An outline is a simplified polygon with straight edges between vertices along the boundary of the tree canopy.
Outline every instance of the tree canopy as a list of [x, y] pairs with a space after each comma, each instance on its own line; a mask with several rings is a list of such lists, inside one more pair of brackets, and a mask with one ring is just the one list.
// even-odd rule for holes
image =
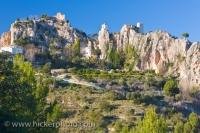
[[182, 32], [182, 36], [185, 38], [188, 38], [189, 37], [189, 33], [185, 32], [183, 34]]
[[124, 67], [129, 70], [133, 70], [138, 60], [139, 55], [138, 54], [135, 48], [129, 44], [127, 44], [125, 48], [124, 57], [125, 55]]
[[179, 93], [179, 89], [177, 83], [177, 81], [176, 80], [171, 78], [172, 79], [167, 80], [167, 81], [164, 85], [163, 90], [164, 88], [164, 93], [168, 96], [174, 96], [175, 98], [175, 95]]
[[112, 48], [108, 50], [108, 55], [107, 57], [108, 63], [111, 63], [109, 64], [111, 68], [118, 68], [120, 65], [120, 56], [117, 50], [113, 48]]
[[133, 133], [148, 133], [150, 132], [155, 133], [166, 133], [167, 131], [167, 125], [165, 119], [161, 116], [159, 116], [156, 112], [156, 111], [154, 107], [149, 107], [146, 112], [144, 117], [143, 120], [141, 120], [133, 131]]
[[[53, 114], [54, 111], [58, 112], [58, 109], [50, 110], [48, 111], [48, 106], [45, 99], [48, 94], [49, 88], [50, 83], [51, 85], [51, 79], [47, 78], [45, 74], [38, 76], [36, 76], [36, 72], [30, 63], [24, 60], [23, 56], [19, 55], [12, 57], [6, 57], [0, 54], [0, 106], [0, 120], [2, 122], [7, 121], [11, 121], [11, 122], [15, 121], [20, 122], [27, 121], [31, 122], [32, 121], [47, 121], [47, 112]], [[19, 129], [17, 128], [7, 127], [0, 125], [2, 130], [6, 132], [12, 132], [17, 130], [21, 130], [18, 132], [44, 132], [45, 128], [39, 129], [41, 128], [33, 128], [35, 127]]]

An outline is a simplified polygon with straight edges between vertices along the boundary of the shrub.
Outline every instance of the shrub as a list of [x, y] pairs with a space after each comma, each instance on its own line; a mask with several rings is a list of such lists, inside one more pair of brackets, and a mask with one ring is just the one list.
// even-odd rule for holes
[[191, 113], [189, 116], [188, 121], [192, 128], [191, 127], [192, 132], [195, 132], [193, 133], [197, 132], [197, 128], [200, 126], [199, 121], [198, 115], [194, 113]]
[[175, 95], [179, 93], [179, 88], [177, 86], [177, 81], [173, 79], [169, 79], [165, 84], [163, 90], [164, 88], [164, 93], [168, 96], [173, 96], [175, 99]]
[[114, 107], [112, 105], [111, 106], [109, 102], [105, 101], [101, 101], [99, 105], [99, 108], [104, 111], [108, 112], [111, 111]]
[[60, 119], [62, 112], [61, 114], [61, 109], [60, 105], [56, 104], [52, 107], [52, 109], [51, 113], [48, 113], [47, 116], [47, 120], [52, 122], [57, 121]]
[[19, 38], [15, 40], [14, 39], [14, 43], [20, 46], [24, 46], [29, 43], [29, 40], [26, 38]]
[[44, 73], [50, 73], [51, 67], [51, 63], [45, 63], [47, 64], [43, 65], [42, 70]]
[[183, 128], [184, 126], [182, 121], [181, 121], [177, 123], [174, 128], [174, 133], [183, 133]]

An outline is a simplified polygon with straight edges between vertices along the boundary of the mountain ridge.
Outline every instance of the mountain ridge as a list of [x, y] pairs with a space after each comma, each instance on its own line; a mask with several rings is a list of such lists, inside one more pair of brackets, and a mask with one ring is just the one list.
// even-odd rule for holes
[[[171, 35], [167, 32], [159, 30], [153, 32], [143, 33], [143, 25], [139, 23], [135, 26], [136, 25], [124, 25], [119, 32], [109, 32], [108, 26], [104, 23], [96, 37], [92, 37], [87, 35], [86, 33], [71, 26], [69, 20], [65, 20], [65, 15], [58, 13], [56, 16], [52, 17], [46, 15], [42, 15], [41, 17], [36, 19], [18, 20], [14, 22], [11, 26], [10, 31], [3, 34], [0, 39], [0, 47], [12, 45], [23, 45], [25, 53], [28, 60], [33, 61], [37, 60], [36, 54], [41, 53], [50, 52], [51, 55], [61, 58], [64, 56], [68, 56], [69, 51], [64, 50], [70, 45], [72, 45], [77, 41], [75, 40], [80, 40], [80, 50], [82, 57], [89, 58], [94, 57], [100, 60], [107, 60], [108, 53], [108, 49], [115, 49], [119, 52], [125, 52], [127, 46], [129, 45], [135, 49], [138, 56], [130, 58], [129, 63], [134, 64], [134, 66], [130, 69], [142, 71], [147, 70], [155, 70], [156, 73], [164, 75], [171, 75], [178, 76], [179, 82], [180, 87], [186, 90], [194, 88], [194, 87], [199, 89], [200, 83], [200, 42], [191, 42], [185, 38], [177, 38]], [[100, 56], [98, 56], [97, 50], [100, 50]]]

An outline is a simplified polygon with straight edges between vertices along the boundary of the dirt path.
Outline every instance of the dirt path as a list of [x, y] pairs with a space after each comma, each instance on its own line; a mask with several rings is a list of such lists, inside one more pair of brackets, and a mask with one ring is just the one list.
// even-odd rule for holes
[[71, 75], [71, 78], [65, 78], [67, 74], [64, 74], [56, 76], [56, 79], [59, 79], [69, 83], [80, 85], [91, 87], [95, 88], [96, 89], [104, 89], [102, 88], [99, 86], [98, 86], [95, 84], [91, 82], [89, 82], [82, 80], [77, 79], [75, 76]]

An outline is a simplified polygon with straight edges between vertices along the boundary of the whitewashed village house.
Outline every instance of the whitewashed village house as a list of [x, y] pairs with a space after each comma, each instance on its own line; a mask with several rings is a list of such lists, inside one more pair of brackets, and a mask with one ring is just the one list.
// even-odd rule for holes
[[3, 52], [8, 52], [14, 55], [19, 54], [23, 54], [23, 48], [19, 46], [15, 45], [11, 45], [9, 46], [5, 46], [0, 48], [0, 52], [2, 53]]

